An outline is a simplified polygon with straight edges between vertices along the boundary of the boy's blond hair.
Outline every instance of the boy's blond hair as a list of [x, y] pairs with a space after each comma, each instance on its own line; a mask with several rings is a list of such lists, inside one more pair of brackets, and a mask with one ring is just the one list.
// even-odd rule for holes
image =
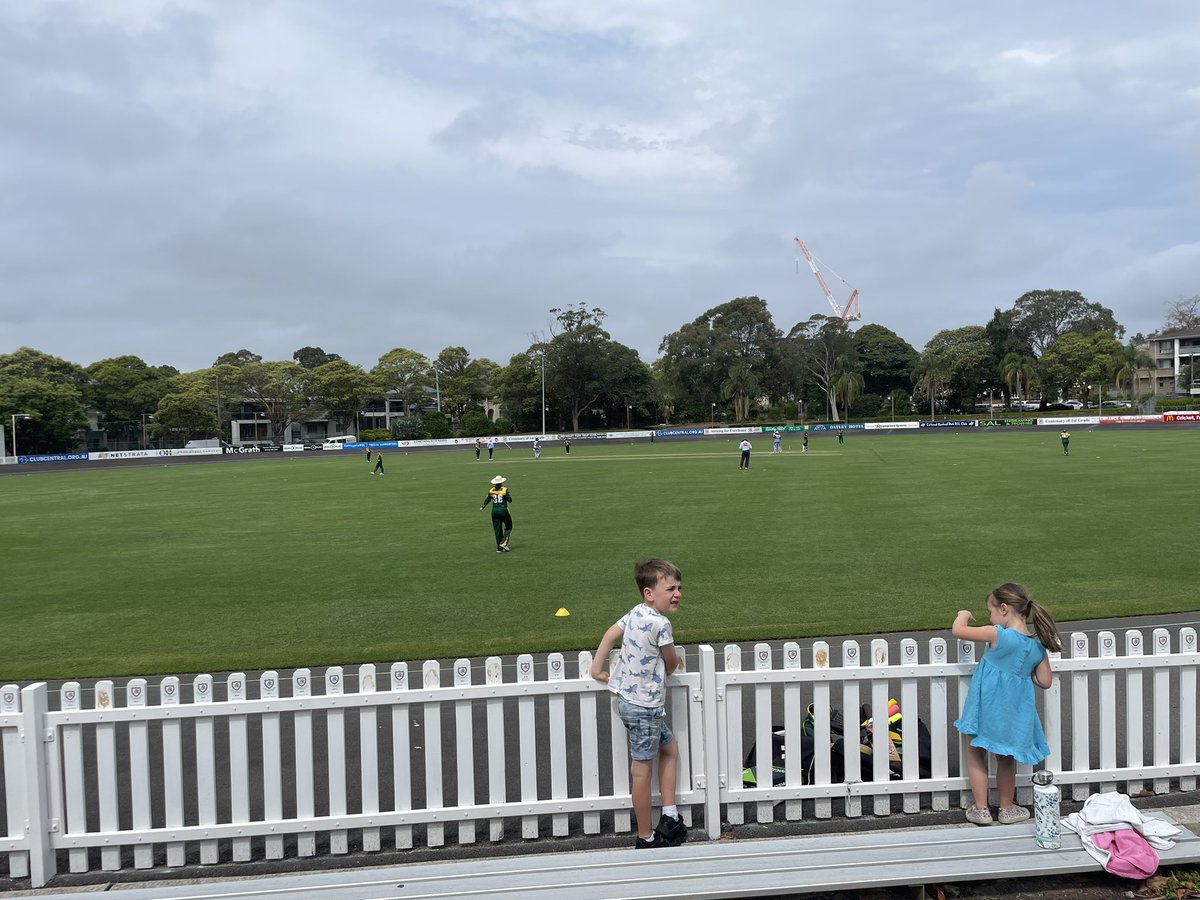
[[668, 561], [656, 557], [636, 564], [634, 573], [639, 592], [643, 592], [647, 588], [654, 588], [662, 578], [670, 578], [682, 582], [681, 572], [676, 566]]

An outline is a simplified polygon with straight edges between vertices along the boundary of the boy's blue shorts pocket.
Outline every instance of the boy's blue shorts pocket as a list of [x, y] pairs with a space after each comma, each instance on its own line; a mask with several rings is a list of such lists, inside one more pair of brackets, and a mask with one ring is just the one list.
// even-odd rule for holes
[[618, 713], [628, 732], [631, 759], [637, 761], [653, 760], [657, 756], [661, 747], [673, 740], [673, 735], [666, 722], [665, 707], [648, 708], [635, 705], [618, 697]]

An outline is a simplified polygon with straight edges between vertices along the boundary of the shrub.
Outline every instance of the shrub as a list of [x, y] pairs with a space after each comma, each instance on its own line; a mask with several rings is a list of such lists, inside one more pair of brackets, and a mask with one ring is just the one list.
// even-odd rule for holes
[[393, 419], [391, 426], [392, 435], [398, 440], [414, 440], [422, 438], [424, 427], [422, 419], [410, 416], [405, 417]]
[[451, 437], [453, 433], [451, 427], [449, 418], [444, 413], [433, 411], [424, 414], [421, 418], [421, 428], [424, 436], [435, 439]]
[[485, 436], [493, 433], [491, 422], [483, 411], [478, 409], [470, 409], [463, 414], [461, 433], [466, 437]]
[[392, 431], [385, 428], [378, 428], [374, 429], [365, 429], [360, 432], [358, 436], [360, 441], [367, 442], [384, 442], [394, 439]]

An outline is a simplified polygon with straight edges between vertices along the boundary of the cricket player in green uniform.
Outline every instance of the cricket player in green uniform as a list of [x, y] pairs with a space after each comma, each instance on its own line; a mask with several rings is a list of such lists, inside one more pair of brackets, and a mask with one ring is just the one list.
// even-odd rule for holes
[[491, 516], [498, 552], [502, 553], [509, 552], [508, 542], [513, 527], [509, 507], [512, 502], [512, 494], [505, 486], [506, 478], [498, 475], [491, 480], [492, 486], [489, 490], [480, 509], [485, 509], [490, 503], [492, 507]]

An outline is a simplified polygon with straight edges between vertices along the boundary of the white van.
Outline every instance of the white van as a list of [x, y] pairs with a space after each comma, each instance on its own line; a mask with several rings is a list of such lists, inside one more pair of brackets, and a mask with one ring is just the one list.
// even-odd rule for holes
[[324, 443], [329, 444], [339, 444], [354, 443], [358, 441], [357, 435], [341, 435], [324, 439]]

